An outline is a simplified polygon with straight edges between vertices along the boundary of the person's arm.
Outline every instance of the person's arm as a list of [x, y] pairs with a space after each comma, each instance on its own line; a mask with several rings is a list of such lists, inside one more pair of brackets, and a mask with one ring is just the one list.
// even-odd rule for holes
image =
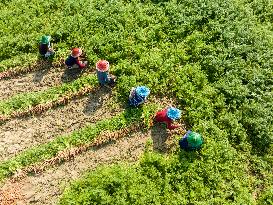
[[172, 125], [172, 123], [173, 122], [169, 121], [167, 123], [167, 127], [170, 131], [171, 130], [181, 127], [181, 125]]
[[135, 90], [135, 88], [133, 87], [130, 92], [129, 98], [131, 99], [133, 97]]
[[76, 59], [76, 64], [79, 65], [79, 66], [81, 69], [85, 67], [86, 65], [85, 64], [80, 62], [79, 59]]

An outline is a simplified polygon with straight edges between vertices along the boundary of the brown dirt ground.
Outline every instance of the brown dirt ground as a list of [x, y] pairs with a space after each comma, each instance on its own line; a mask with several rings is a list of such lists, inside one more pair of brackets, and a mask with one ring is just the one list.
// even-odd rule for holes
[[74, 160], [66, 162], [58, 166], [49, 169], [39, 175], [29, 176], [16, 183], [8, 182], [2, 188], [3, 194], [7, 190], [17, 189], [12, 187], [20, 187], [21, 192], [16, 194], [19, 196], [24, 196], [14, 200], [14, 204], [44, 204], [56, 204], [60, 196], [71, 181], [80, 177], [85, 172], [90, 169], [94, 169], [98, 166], [103, 164], [105, 165], [123, 161], [128, 162], [133, 162], [138, 160], [139, 156], [143, 153], [146, 141], [149, 137], [149, 134], [139, 132], [123, 138], [116, 142], [109, 143], [99, 148], [93, 148], [82, 154], [75, 157]]
[[109, 143], [99, 147], [92, 148], [85, 152], [75, 157], [73, 160], [65, 162], [57, 166], [52, 167], [37, 175], [30, 175], [18, 181], [7, 181], [0, 191], [2, 193], [6, 196], [6, 201], [9, 200], [15, 204], [21, 205], [26, 204], [34, 204], [38, 205], [47, 204], [57, 204], [59, 199], [65, 188], [67, 188], [72, 181], [79, 178], [84, 172], [94, 169], [100, 165], [105, 165], [122, 162], [131, 163], [137, 161], [145, 149], [145, 146], [148, 139], [153, 139], [153, 146], [149, 146], [152, 150], [163, 152], [161, 151], [174, 149], [177, 145], [176, 139], [174, 137], [170, 137], [170, 132], [166, 132], [164, 126], [156, 125], [153, 129], [145, 133], [141, 132], [132, 133], [132, 134], [117, 141]]
[[57, 85], [61, 83], [61, 77], [63, 74], [64, 70], [61, 68], [51, 68], [53, 69], [42, 70], [31, 73], [11, 79], [5, 79], [1, 80], [0, 87], [0, 100], [6, 99], [16, 94], [27, 92], [36, 91], [40, 91], [48, 89], [50, 87]]
[[53, 139], [57, 136], [70, 133], [73, 131], [85, 126], [87, 124], [95, 122], [100, 119], [107, 117], [109, 117], [117, 112], [121, 112], [119, 108], [110, 108], [108, 99], [111, 97], [111, 90], [104, 88], [100, 88], [97, 92], [90, 94], [90, 96], [74, 100], [64, 107], [60, 107], [46, 112], [39, 116], [31, 116], [26, 118], [13, 120], [8, 122], [0, 127], [0, 161], [7, 159], [15, 155], [19, 152], [27, 148], [34, 146], [38, 144], [45, 143]]
[[49, 88], [60, 84], [65, 82], [69, 82], [87, 73], [92, 73], [92, 68], [89, 68], [82, 73], [78, 70], [68, 70], [64, 67], [49, 67], [48, 68], [36, 71], [26, 74], [17, 76], [13, 78], [3, 79], [0, 82], [0, 100], [6, 99], [17, 94], [28, 92], [43, 91]]

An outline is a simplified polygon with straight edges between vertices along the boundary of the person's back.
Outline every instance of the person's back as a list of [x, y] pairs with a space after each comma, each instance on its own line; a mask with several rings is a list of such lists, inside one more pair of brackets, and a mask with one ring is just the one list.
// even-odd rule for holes
[[175, 108], [171, 107], [164, 109], [156, 113], [155, 119], [157, 122], [161, 122], [166, 123], [168, 129], [172, 130], [177, 128], [181, 126], [179, 125], [172, 125], [173, 121], [179, 119], [181, 115], [181, 111]]
[[179, 144], [181, 149], [183, 149], [187, 151], [196, 150], [200, 149], [203, 143], [203, 141], [202, 137], [199, 133], [193, 132], [189, 130], [183, 137], [183, 138], [179, 140]]
[[146, 101], [147, 98], [150, 93], [150, 91], [148, 87], [144, 86], [137, 86], [135, 89], [134, 86], [131, 90], [129, 97], [129, 105], [134, 106], [134, 107], [138, 106], [142, 104]]
[[40, 43], [39, 48], [39, 52], [41, 55], [45, 55], [47, 53], [48, 49], [48, 44], [44, 44]]
[[77, 58], [75, 58], [71, 55], [65, 60], [65, 64], [68, 66], [72, 66], [77, 63]]
[[96, 70], [97, 75], [99, 83], [102, 85], [104, 85], [108, 83], [109, 81], [108, 77], [109, 73], [107, 72], [103, 72]]
[[55, 53], [53, 49], [50, 46], [50, 38], [52, 37], [48, 36], [44, 35], [44, 37], [43, 35], [39, 45], [39, 52], [42, 57], [47, 58], [51, 56], [54, 56], [54, 52]]

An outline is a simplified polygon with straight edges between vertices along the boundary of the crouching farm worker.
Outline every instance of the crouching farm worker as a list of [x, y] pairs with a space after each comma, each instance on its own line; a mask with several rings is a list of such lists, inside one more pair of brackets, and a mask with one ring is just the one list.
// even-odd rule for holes
[[96, 64], [96, 70], [99, 83], [102, 86], [107, 85], [107, 84], [112, 86], [113, 85], [115, 84], [116, 78], [114, 75], [110, 75], [109, 72], [109, 70], [110, 66], [108, 61], [104, 60], [99, 60]]
[[80, 59], [80, 57], [82, 54], [82, 50], [79, 48], [73, 48], [71, 52], [71, 54], [65, 61], [65, 63], [69, 69], [77, 68], [82, 69], [84, 69], [87, 65], [87, 61], [82, 62]]
[[146, 86], [139, 86], [135, 88], [133, 87], [130, 92], [129, 99], [129, 104], [130, 106], [134, 106], [135, 107], [140, 105], [146, 102], [147, 98], [150, 93], [149, 87], [148, 89]]
[[200, 149], [203, 143], [203, 141], [202, 137], [199, 133], [193, 132], [189, 130], [183, 137], [183, 138], [179, 140], [179, 144], [181, 149], [183, 149], [187, 151], [196, 150]]
[[54, 55], [55, 52], [54, 51], [51, 47], [50, 42], [50, 38], [52, 37], [44, 35], [43, 35], [39, 45], [39, 52], [42, 57], [47, 58]]
[[160, 122], [166, 123], [167, 127], [167, 129], [171, 130], [175, 129], [179, 127], [181, 127], [181, 125], [173, 125], [173, 121], [179, 119], [181, 116], [181, 111], [178, 109], [173, 107], [169, 107], [156, 113], [155, 120], [155, 121]]

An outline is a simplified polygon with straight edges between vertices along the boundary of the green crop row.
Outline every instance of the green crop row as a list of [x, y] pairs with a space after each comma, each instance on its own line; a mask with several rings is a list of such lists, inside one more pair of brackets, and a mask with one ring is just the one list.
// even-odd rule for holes
[[0, 101], [0, 113], [7, 116], [17, 111], [21, 111], [34, 106], [40, 104], [51, 102], [58, 100], [60, 98], [64, 97], [69, 94], [76, 93], [85, 87], [90, 86], [94, 86], [98, 85], [97, 81], [97, 77], [94, 75], [88, 75], [80, 78], [70, 83], [65, 83], [59, 86], [53, 87], [44, 91], [36, 92], [24, 93], [16, 95], [6, 100]]
[[38, 60], [37, 55], [38, 54], [32, 54], [26, 53], [28, 54], [23, 54], [15, 56], [11, 58], [1, 61], [0, 66], [0, 72], [3, 72], [9, 70], [10, 68], [19, 67], [27, 67], [32, 65]]
[[145, 105], [141, 108], [128, 109], [114, 117], [96, 122], [95, 124], [91, 124], [79, 130], [75, 131], [69, 135], [61, 136], [56, 138], [48, 143], [39, 145], [35, 147], [28, 149], [18, 154], [18, 155], [0, 163], [0, 181], [16, 172], [16, 170], [21, 169], [25, 167], [33, 164], [39, 162], [49, 159], [57, 155], [60, 151], [71, 148], [77, 146], [92, 142], [101, 132], [107, 130], [112, 131], [121, 129], [131, 125], [133, 123], [141, 122], [144, 121], [148, 127], [150, 118], [154, 113], [157, 105], [149, 104], [151, 105]]
[[250, 192], [251, 188], [250, 184], [251, 180], [246, 173], [246, 168], [242, 162], [246, 159], [238, 157], [236, 151], [225, 142], [210, 140], [210, 145], [206, 145], [201, 152], [179, 152], [173, 156], [165, 157], [159, 154], [146, 152], [140, 162], [135, 165], [116, 165], [109, 167], [101, 167], [97, 170], [86, 174], [79, 180], [74, 181], [68, 190], [66, 189], [60, 201], [61, 205], [72, 204], [90, 204], [90, 202], [97, 204], [120, 204], [124, 205], [139, 204], [166, 204], [171, 205], [204, 204], [254, 204]]
[[[128, 96], [128, 91], [133, 86], [143, 84], [149, 86], [153, 95], [166, 95], [177, 99], [180, 108], [184, 110], [188, 125], [205, 136], [221, 143], [225, 143], [236, 149], [238, 157], [246, 155], [248, 160], [240, 162], [246, 167], [251, 167], [251, 171], [245, 171], [248, 176], [254, 178], [251, 184], [253, 193], [257, 190], [257, 197], [266, 189], [267, 197], [273, 184], [268, 173], [268, 167], [273, 166], [272, 162], [261, 157], [267, 155], [272, 158], [273, 126], [273, 70], [273, 43], [272, 0], [258, 0], [254, 1], [242, 0], [187, 0], [183, 1], [177, 0], [135, 0], [131, 1], [119, 0], [88, 1], [84, 0], [73, 1], [55, 0], [42, 2], [35, 0], [20, 0], [20, 7], [13, 0], [2, 4], [0, 18], [0, 34], [4, 37], [0, 39], [0, 59], [5, 60], [13, 57], [37, 52], [37, 42], [42, 34], [50, 34], [59, 51], [63, 52], [76, 45], [84, 48], [92, 65], [99, 58], [107, 59], [110, 63], [112, 71], [118, 78], [116, 89], [119, 99], [123, 102]], [[224, 199], [223, 204], [248, 204], [249, 200], [236, 201], [232, 194], [237, 192], [237, 184], [229, 187], [230, 196]], [[204, 191], [206, 194], [207, 186], [191, 192], [187, 197], [191, 199], [196, 193]], [[266, 184], [265, 189], [256, 189], [256, 184]], [[208, 140], [208, 144], [205, 148], [218, 150], [216, 146], [210, 145]], [[185, 182], [183, 178], [174, 180], [179, 184]], [[202, 175], [199, 181], [206, 181], [207, 176]], [[223, 156], [213, 155], [216, 162]], [[198, 204], [201, 199], [190, 203]], [[214, 192], [208, 195], [214, 197]], [[255, 160], [259, 162], [252, 165]], [[221, 191], [221, 186], [216, 189]]]
[[[40, 67], [36, 69], [38, 70], [43, 68], [42, 65], [39, 65], [42, 59], [40, 57], [37, 49], [37, 52], [35, 53], [25, 53], [19, 54], [3, 60], [0, 63], [0, 72], [3, 72], [12, 70], [16, 71], [17, 70], [23, 70], [28, 68], [32, 66], [40, 66]], [[66, 49], [59, 49], [58, 52], [55, 53], [54, 58], [54, 62], [60, 62], [67, 57], [69, 53], [69, 49], [68, 48]], [[44, 63], [49, 63], [45, 61]], [[58, 47], [55, 48], [58, 49]]]

